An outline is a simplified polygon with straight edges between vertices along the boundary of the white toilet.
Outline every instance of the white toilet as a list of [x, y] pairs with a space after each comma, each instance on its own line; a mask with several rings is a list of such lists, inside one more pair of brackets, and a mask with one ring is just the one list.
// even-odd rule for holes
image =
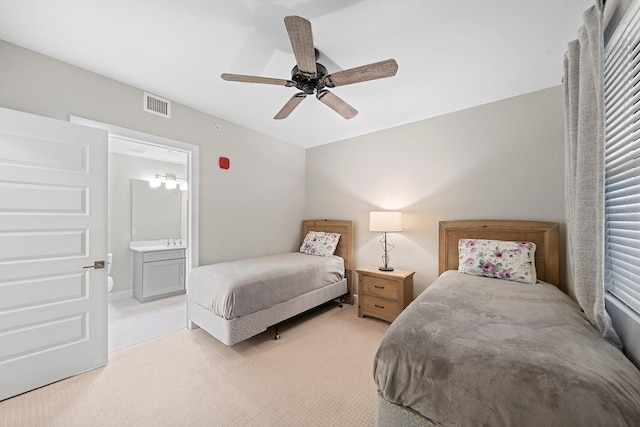
[[107, 264], [108, 284], [108, 292], [111, 292], [113, 288], [114, 284], [113, 279], [110, 275], [112, 264], [113, 253], [108, 253]]

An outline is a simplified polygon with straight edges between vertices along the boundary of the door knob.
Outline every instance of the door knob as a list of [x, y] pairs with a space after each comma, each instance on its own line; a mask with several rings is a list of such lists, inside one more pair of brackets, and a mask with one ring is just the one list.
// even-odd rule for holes
[[82, 268], [87, 269], [92, 268], [99, 269], [103, 269], [105, 266], [105, 261], [103, 260], [101, 261], [95, 261], [93, 265], [89, 266], [85, 266]]

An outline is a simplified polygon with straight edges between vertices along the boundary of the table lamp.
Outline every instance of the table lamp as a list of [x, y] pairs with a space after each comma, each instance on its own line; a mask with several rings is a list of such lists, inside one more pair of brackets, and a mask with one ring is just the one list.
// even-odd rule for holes
[[383, 266], [379, 267], [379, 270], [384, 271], [392, 271], [395, 269], [389, 266], [389, 252], [395, 247], [388, 238], [387, 233], [390, 232], [397, 232], [402, 231], [402, 213], [398, 211], [372, 211], [370, 214], [370, 223], [369, 230], [372, 231], [382, 232], [382, 238], [380, 242], [384, 250], [384, 255], [382, 256]]

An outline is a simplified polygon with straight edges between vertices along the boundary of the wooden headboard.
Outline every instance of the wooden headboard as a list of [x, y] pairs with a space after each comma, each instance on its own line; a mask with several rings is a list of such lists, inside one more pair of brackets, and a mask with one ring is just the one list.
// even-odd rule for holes
[[458, 239], [467, 238], [488, 239], [514, 241], [527, 241], [534, 242], [537, 246], [535, 256], [536, 271], [538, 279], [559, 286], [559, 224], [554, 222], [511, 220], [460, 220], [456, 221], [440, 221], [439, 226], [439, 275], [445, 271], [458, 268]]
[[339, 233], [341, 235], [334, 255], [339, 256], [344, 259], [345, 265], [345, 274], [347, 279], [349, 296], [345, 299], [345, 303], [352, 304], [353, 287], [352, 289], [354, 266], [354, 249], [353, 226], [352, 221], [342, 220], [316, 219], [304, 220], [302, 224], [301, 244], [308, 231], [318, 231]]

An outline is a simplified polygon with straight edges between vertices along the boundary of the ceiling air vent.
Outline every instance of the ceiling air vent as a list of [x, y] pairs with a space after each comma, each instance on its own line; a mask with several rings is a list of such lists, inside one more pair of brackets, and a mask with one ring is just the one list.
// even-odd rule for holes
[[171, 109], [171, 103], [169, 100], [144, 92], [144, 111], [165, 117], [170, 119]]

